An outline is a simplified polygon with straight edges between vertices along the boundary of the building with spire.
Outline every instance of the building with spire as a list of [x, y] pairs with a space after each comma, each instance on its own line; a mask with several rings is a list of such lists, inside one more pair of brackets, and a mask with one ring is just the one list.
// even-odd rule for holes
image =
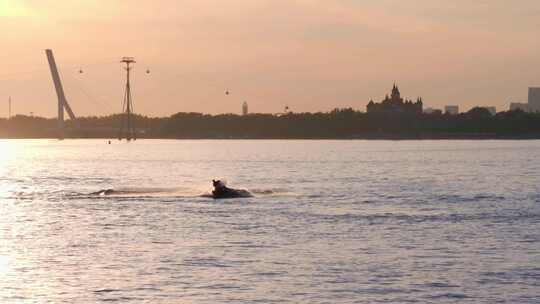
[[394, 84], [390, 96], [386, 95], [385, 99], [378, 103], [373, 102], [373, 100], [370, 101], [367, 106], [367, 112], [370, 113], [423, 113], [423, 100], [419, 97], [416, 102], [409, 100], [404, 100], [401, 96], [400, 90], [396, 84]]

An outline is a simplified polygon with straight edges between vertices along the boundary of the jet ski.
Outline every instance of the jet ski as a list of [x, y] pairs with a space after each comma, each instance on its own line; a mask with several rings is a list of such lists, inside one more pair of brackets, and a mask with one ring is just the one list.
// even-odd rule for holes
[[213, 180], [213, 185], [214, 189], [212, 192], [212, 197], [215, 199], [222, 199], [241, 198], [252, 197], [252, 195], [249, 191], [241, 189], [236, 189], [230, 188], [225, 185], [225, 183], [220, 180]]

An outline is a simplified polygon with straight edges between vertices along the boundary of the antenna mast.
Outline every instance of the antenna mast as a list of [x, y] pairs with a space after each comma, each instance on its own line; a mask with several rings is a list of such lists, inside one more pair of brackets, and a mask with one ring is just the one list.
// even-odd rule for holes
[[123, 111], [121, 119], [121, 123], [119, 135], [119, 140], [126, 138], [127, 141], [136, 140], [136, 136], [133, 123], [133, 106], [131, 93], [130, 76], [130, 71], [134, 67], [130, 66], [136, 62], [133, 57], [123, 57], [120, 63], [123, 63], [127, 66], [125, 67], [126, 73], [126, 82], [125, 93], [123, 103]]
[[11, 119], [11, 115], [12, 103], [11, 96], [9, 96], [8, 105], [9, 103], [8, 119]]

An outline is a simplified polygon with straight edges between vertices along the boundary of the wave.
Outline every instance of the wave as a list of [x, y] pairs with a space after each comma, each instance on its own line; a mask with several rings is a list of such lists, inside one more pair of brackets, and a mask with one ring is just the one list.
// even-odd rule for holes
[[267, 189], [261, 188], [257, 188], [253, 189], [249, 189], [247, 190], [254, 194], [260, 196], [297, 196], [298, 194], [288, 189], [280, 188], [271, 188]]
[[127, 195], [131, 196], [136, 195], [144, 195], [142, 196], [153, 195], [166, 194], [175, 193], [179, 192], [183, 190], [182, 188], [119, 188], [117, 189], [112, 188], [108, 189], [104, 189], [94, 192], [86, 194], [92, 196], [123, 196]]
[[438, 201], [439, 201], [451, 204], [465, 203], [482, 201], [501, 202], [509, 199], [504, 196], [500, 195], [485, 193], [479, 193], [481, 194], [467, 195], [449, 194], [439, 195], [435, 195], [429, 198]]

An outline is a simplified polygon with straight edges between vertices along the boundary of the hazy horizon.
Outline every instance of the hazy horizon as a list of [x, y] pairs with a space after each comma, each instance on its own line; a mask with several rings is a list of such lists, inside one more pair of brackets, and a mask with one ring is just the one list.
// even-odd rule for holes
[[1, 0], [0, 5], [0, 29], [4, 34], [4, 47], [0, 60], [0, 117], [8, 116], [7, 98], [13, 97], [13, 113], [56, 117], [56, 99], [44, 52], [47, 47], [54, 50], [70, 105], [78, 116], [103, 115], [121, 112], [124, 74], [119, 60], [123, 56], [134, 56], [137, 61], [133, 87], [135, 111], [148, 116], [166, 116], [177, 112], [240, 113], [242, 101], [247, 101], [252, 112], [281, 112], [286, 104], [294, 111], [327, 111], [337, 107], [352, 107], [363, 111], [369, 99], [380, 101], [396, 81], [405, 97], [413, 99], [422, 95], [426, 107], [441, 108], [448, 104], [458, 104], [464, 111], [475, 105], [496, 106], [498, 110], [507, 110], [509, 102], [527, 101], [527, 87], [540, 84], [540, 41], [540, 2], [529, 0], [454, 1], [426, 0], [395, 1], [307, 0], [283, 1], [243, 0], [219, 1], [215, 0], [155, 1], [117, 1], [113, 2], [52, 0]]

